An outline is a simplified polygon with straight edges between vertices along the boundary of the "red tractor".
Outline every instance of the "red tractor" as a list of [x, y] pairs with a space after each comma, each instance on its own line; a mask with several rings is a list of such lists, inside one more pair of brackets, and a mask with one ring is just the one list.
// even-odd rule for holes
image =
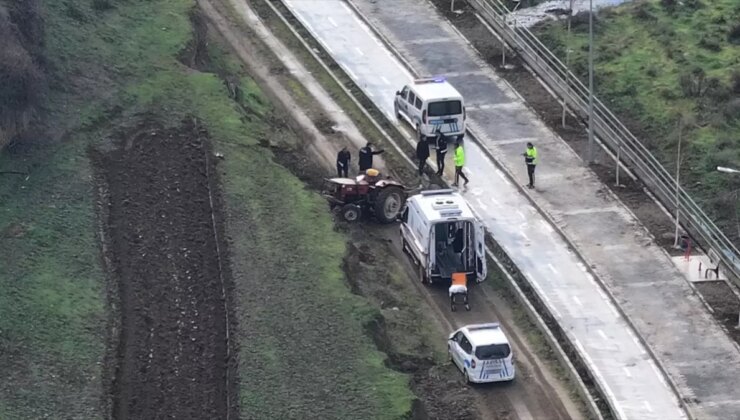
[[364, 215], [374, 215], [376, 219], [382, 223], [392, 223], [397, 220], [405, 203], [407, 196], [404, 186], [398, 182], [387, 178], [382, 180], [378, 171], [370, 168], [366, 173], [355, 178], [331, 178], [325, 180], [322, 195], [329, 201], [332, 211], [338, 211], [347, 222], [354, 222], [358, 220]]

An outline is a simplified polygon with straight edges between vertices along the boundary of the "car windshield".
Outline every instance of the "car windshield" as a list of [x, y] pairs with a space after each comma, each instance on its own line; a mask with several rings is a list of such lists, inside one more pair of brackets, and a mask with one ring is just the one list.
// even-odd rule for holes
[[434, 117], [452, 115], [457, 115], [462, 113], [462, 106], [461, 101], [457, 100], [453, 100], [449, 101], [432, 102], [428, 104], [428, 114], [430, 117]]
[[476, 357], [481, 360], [492, 359], [499, 359], [508, 357], [511, 351], [508, 344], [495, 344], [491, 345], [478, 346], [476, 349]]

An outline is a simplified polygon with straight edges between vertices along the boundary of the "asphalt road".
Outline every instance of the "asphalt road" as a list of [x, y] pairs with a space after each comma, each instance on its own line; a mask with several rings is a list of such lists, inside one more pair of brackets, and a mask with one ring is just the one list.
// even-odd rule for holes
[[[474, 141], [466, 141], [466, 171], [471, 177], [471, 186], [462, 192], [483, 221], [487, 228], [533, 285], [585, 360], [619, 416], [623, 418], [672, 420], [686, 418], [676, 396], [668, 386], [663, 375], [629, 326], [583, 264], [546, 220], [494, 164]], [[389, 118], [393, 118], [392, 103], [394, 92], [412, 79], [411, 75], [374, 34], [342, 0], [283, 0], [287, 6], [351, 77]], [[531, 137], [531, 128], [524, 124], [513, 124], [507, 128], [513, 141]], [[478, 70], [455, 65], [454, 59], [443, 63], [447, 73], [459, 75]]]

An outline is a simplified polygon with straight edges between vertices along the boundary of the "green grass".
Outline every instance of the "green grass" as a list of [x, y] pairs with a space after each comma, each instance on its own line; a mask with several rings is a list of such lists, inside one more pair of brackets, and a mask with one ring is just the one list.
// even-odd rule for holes
[[239, 316], [243, 343], [240, 355], [240, 372], [242, 413], [250, 413], [251, 418], [401, 418], [409, 413], [412, 396], [405, 377], [384, 367], [383, 355], [374, 350], [372, 341], [364, 332], [364, 326], [377, 316], [377, 311], [362, 299], [350, 293], [341, 268], [347, 237], [335, 232], [324, 201], [315, 194], [304, 189], [304, 185], [285, 169], [271, 162], [265, 149], [226, 144], [220, 149], [227, 157], [222, 167], [230, 229], [234, 237], [232, 253], [240, 305]]
[[[87, 413], [94, 417], [102, 415], [97, 410], [102, 391], [100, 365], [105, 348], [106, 315], [104, 282], [99, 260], [90, 176], [91, 171], [83, 149], [78, 144], [56, 148], [41, 159], [30, 158], [31, 174], [28, 180], [15, 175], [4, 175], [0, 188], [0, 200], [3, 204], [0, 219], [0, 232], [4, 232], [0, 245], [0, 350], [3, 360], [0, 364], [0, 405], [3, 419], [28, 418], [41, 418], [43, 414], [68, 418]], [[18, 167], [20, 156], [0, 155], [0, 171]]]
[[[89, 146], [110, 147], [108, 138], [152, 119], [166, 126], [178, 125], [184, 117], [195, 117], [204, 123], [217, 149], [227, 156], [221, 167], [230, 224], [228, 232], [234, 242], [233, 259], [243, 275], [236, 278], [241, 326], [240, 341], [243, 416], [252, 418], [280, 411], [284, 418], [307, 418], [323, 412], [323, 418], [400, 418], [409, 413], [412, 397], [406, 377], [387, 369], [363, 327], [377, 315], [377, 310], [348, 290], [341, 267], [347, 236], [334, 232], [325, 204], [285, 169], [273, 162], [270, 151], [256, 144], [275, 130], [269, 125], [271, 107], [255, 83], [244, 74], [238, 62], [220, 48], [208, 48], [214, 73], [236, 75], [241, 93], [236, 101], [230, 99], [224, 83], [214, 74], [195, 71], [180, 64], [176, 58], [193, 38], [189, 16], [194, 0], [130, 1], [104, 12], [93, 11], [86, 2], [45, 2], [45, 15], [51, 90], [46, 105], [51, 111], [50, 122], [68, 129], [65, 142], [0, 156], [0, 170], [29, 169], [30, 179], [2, 174], [0, 229], [0, 336], [0, 418], [104, 418], [102, 372], [108, 312], [95, 217], [93, 173], [86, 152]], [[288, 299], [282, 305], [258, 306], [249, 290], [255, 280], [270, 286], [266, 299]], [[272, 296], [272, 286], [282, 291]]]
[[[733, 0], [702, 1], [686, 1], [668, 8], [660, 0], [639, 0], [633, 3], [600, 12], [595, 34], [595, 85], [598, 96], [629, 123], [645, 143], [668, 168], [675, 168], [678, 119], [683, 115], [687, 125], [683, 133], [683, 151], [687, 159], [684, 164], [685, 184], [713, 215], [720, 220], [727, 233], [736, 237], [734, 203], [728, 200], [726, 192], [740, 187], [740, 180], [718, 174], [715, 166], [736, 166], [740, 160], [740, 89], [740, 45], [729, 41], [729, 33], [740, 21], [740, 3]], [[563, 60], [567, 44], [573, 52], [571, 59], [572, 67], [582, 80], [587, 80], [588, 23], [575, 24], [572, 36], [568, 39], [563, 21], [543, 25], [538, 30], [539, 37]], [[704, 77], [702, 90], [692, 92], [690, 86], [701, 78], [700, 73]]]

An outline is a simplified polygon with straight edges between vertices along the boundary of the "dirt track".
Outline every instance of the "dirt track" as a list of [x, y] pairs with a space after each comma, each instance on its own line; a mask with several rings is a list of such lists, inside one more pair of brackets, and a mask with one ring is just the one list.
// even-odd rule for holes
[[227, 326], [219, 259], [214, 231], [205, 156], [208, 141], [189, 122], [179, 130], [145, 129], [123, 140], [118, 149], [98, 159], [98, 165], [106, 184], [109, 198], [108, 225], [108, 249], [112, 264], [112, 277], [118, 283], [122, 322], [118, 350], [118, 367], [114, 383], [113, 417], [117, 419], [149, 419], [160, 418], [225, 419], [230, 409], [226, 399], [234, 384], [232, 379], [227, 387]]

